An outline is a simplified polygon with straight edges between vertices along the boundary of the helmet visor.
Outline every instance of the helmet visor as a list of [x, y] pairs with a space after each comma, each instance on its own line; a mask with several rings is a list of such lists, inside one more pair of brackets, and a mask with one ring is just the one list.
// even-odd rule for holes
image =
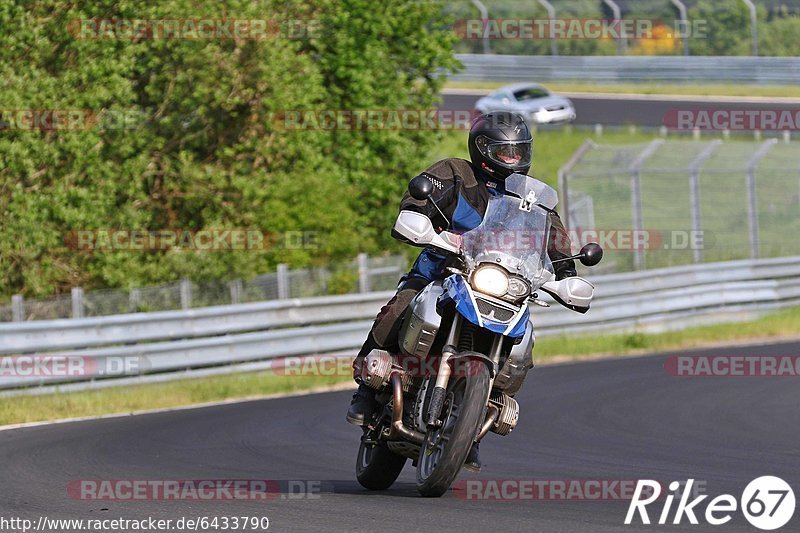
[[482, 136], [477, 139], [477, 145], [482, 154], [492, 161], [508, 168], [518, 168], [530, 166], [532, 159], [532, 142], [529, 140], [525, 141], [507, 142], [494, 142]]

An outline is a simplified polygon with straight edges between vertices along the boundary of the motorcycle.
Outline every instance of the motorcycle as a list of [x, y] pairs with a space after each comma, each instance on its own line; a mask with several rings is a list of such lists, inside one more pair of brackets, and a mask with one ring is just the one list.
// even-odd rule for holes
[[[454, 258], [445, 279], [431, 283], [418, 293], [405, 310], [399, 335], [400, 354], [373, 349], [364, 359], [360, 381], [375, 390], [380, 407], [364, 427], [357, 456], [356, 472], [359, 483], [369, 490], [385, 490], [394, 483], [409, 458], [416, 467], [417, 490], [424, 496], [437, 497], [446, 492], [464, 465], [473, 444], [481, 441], [489, 432], [507, 436], [517, 425], [520, 407], [514, 398], [533, 363], [534, 332], [528, 302], [549, 308], [536, 291], [546, 292], [562, 305], [581, 313], [588, 311], [595, 287], [578, 276], [557, 281], [547, 250], [550, 228], [549, 212], [558, 204], [557, 191], [537, 179], [514, 173], [505, 180], [505, 193], [491, 196], [481, 225], [458, 236], [445, 230], [437, 234], [430, 219], [419, 212], [401, 211], [393, 230], [413, 245], [434, 247]], [[423, 175], [411, 180], [408, 191], [414, 199], [432, 201], [433, 183]], [[586, 266], [596, 265], [602, 257], [602, 247], [590, 242], [576, 255], [564, 259], [578, 259]]]

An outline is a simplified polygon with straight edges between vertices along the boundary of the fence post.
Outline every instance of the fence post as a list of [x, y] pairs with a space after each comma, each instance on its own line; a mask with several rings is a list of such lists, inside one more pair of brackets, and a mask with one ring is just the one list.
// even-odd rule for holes
[[543, 6], [547, 10], [549, 19], [550, 44], [552, 56], [558, 56], [558, 50], [554, 28], [555, 23], [556, 13], [554, 8], [551, 3], [547, 0], [538, 0], [539, 4]]
[[84, 314], [84, 304], [83, 297], [84, 295], [82, 287], [73, 287], [71, 290], [72, 318], [83, 318]]
[[129, 307], [132, 312], [138, 312], [139, 307], [141, 302], [141, 290], [137, 288], [130, 289], [129, 298]]
[[288, 275], [288, 268], [286, 264], [277, 264], [277, 277], [278, 295], [278, 299], [288, 299], [290, 296], [289, 284]]
[[241, 300], [242, 281], [238, 279], [230, 282], [229, 285], [231, 301], [231, 304], [239, 304]]
[[[714, 151], [722, 142], [721, 140], [714, 140], [699, 153], [689, 165], [690, 199], [691, 210], [692, 230], [699, 236], [702, 229], [700, 201], [700, 192], [699, 177], [702, 164], [712, 155]], [[702, 249], [698, 248], [693, 248], [693, 260], [696, 264], [702, 262]]]
[[[663, 139], [656, 139], [651, 142], [638, 154], [629, 167], [631, 182], [632, 229], [638, 234], [643, 230], [643, 221], [641, 191], [641, 168], [646, 160], [665, 142]], [[645, 268], [645, 261], [644, 250], [637, 246], [634, 250], [634, 269], [640, 270]]]
[[758, 163], [778, 141], [775, 138], [765, 141], [753, 155], [748, 162], [747, 169], [746, 181], [748, 205], [748, 225], [750, 238], [751, 258], [756, 260], [759, 255], [759, 229], [758, 218], [757, 195], [755, 176], [756, 167]]
[[752, 48], [751, 46], [753, 56], [758, 56], [758, 48], [757, 9], [754, 3], [750, 0], [742, 0], [747, 7], [750, 13], [751, 36], [752, 40]]
[[627, 36], [624, 31], [622, 26], [620, 6], [613, 0], [603, 0], [603, 3], [607, 5], [612, 11], [613, 17], [619, 28], [619, 33], [616, 38], [617, 46], [617, 55], [625, 55], [627, 48]]
[[689, 56], [689, 37], [691, 33], [685, 4], [680, 0], [671, 0], [672, 3], [678, 10], [682, 27], [681, 38], [683, 46], [683, 56]]
[[569, 174], [572, 169], [583, 157], [588, 150], [598, 147], [595, 143], [588, 138], [583, 143], [570, 158], [558, 171], [559, 199], [561, 205], [560, 209], [563, 215], [562, 220], [566, 229], [569, 230], [571, 226], [569, 204]]
[[359, 293], [366, 293], [370, 292], [369, 276], [369, 272], [368, 257], [366, 253], [359, 253], [357, 261], [358, 265], [359, 283]]
[[487, 7], [479, 0], [472, 0], [473, 6], [474, 4], [479, 11], [482, 19], [483, 26], [482, 45], [484, 54], [491, 54], [490, 42], [488, 36], [488, 20], [489, 16]]
[[11, 303], [12, 307], [12, 321], [16, 322], [20, 322], [25, 320], [24, 306], [24, 296], [20, 294], [12, 295]]
[[184, 310], [190, 309], [192, 305], [192, 286], [191, 281], [187, 279], [183, 279], [180, 283], [180, 292], [181, 308]]

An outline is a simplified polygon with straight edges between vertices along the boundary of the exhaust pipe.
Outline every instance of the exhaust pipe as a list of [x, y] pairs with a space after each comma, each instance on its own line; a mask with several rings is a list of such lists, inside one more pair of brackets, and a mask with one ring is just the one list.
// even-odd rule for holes
[[480, 442], [482, 439], [490, 430], [494, 425], [499, 417], [500, 411], [497, 406], [490, 403], [487, 408], [487, 413], [486, 418], [480, 430], [476, 439], [476, 442]]
[[393, 394], [392, 423], [389, 438], [395, 440], [404, 439], [421, 446], [425, 439], [425, 434], [416, 430], [406, 427], [403, 422], [403, 389], [400, 371], [392, 371], [390, 378]]

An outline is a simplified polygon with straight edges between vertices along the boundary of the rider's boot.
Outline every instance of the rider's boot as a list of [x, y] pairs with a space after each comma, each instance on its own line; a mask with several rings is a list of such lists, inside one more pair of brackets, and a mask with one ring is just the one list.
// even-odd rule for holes
[[365, 426], [378, 405], [375, 396], [375, 391], [364, 384], [360, 384], [357, 391], [354, 394], [346, 416], [347, 421], [352, 424], [359, 426]]
[[478, 473], [481, 469], [481, 462], [479, 456], [479, 445], [477, 442], [473, 442], [468, 455], [465, 461], [464, 466], [465, 469], [471, 472]]

